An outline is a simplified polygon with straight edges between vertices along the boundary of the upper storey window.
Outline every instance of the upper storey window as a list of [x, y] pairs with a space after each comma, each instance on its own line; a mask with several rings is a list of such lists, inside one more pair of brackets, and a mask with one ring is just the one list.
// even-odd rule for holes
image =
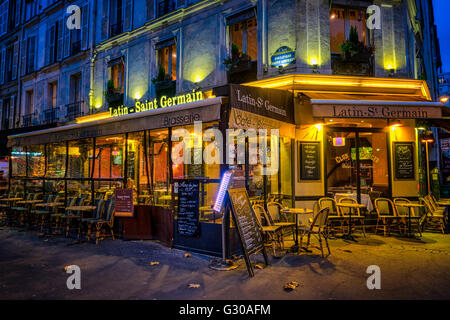
[[365, 10], [354, 8], [332, 7], [330, 13], [330, 45], [332, 53], [341, 53], [341, 50], [339, 48], [344, 41], [349, 38], [351, 27], [356, 27], [358, 32], [359, 40], [363, 42], [366, 46], [368, 44], [368, 40], [366, 22], [366, 14]]
[[250, 58], [250, 60], [257, 60], [257, 23], [256, 18], [255, 11], [253, 8], [240, 14], [233, 16], [228, 19], [227, 23], [229, 27], [230, 49], [234, 46], [238, 48], [241, 53], [247, 54]]

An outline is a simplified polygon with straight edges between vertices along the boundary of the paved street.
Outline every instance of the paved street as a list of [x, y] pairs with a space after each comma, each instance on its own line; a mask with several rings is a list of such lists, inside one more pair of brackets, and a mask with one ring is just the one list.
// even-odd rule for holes
[[[271, 261], [271, 266], [261, 270], [255, 268], [255, 278], [249, 278], [243, 260], [239, 260], [239, 269], [227, 272], [214, 271], [208, 268], [210, 257], [193, 253], [187, 259], [184, 251], [167, 248], [153, 241], [142, 241], [104, 240], [97, 246], [92, 243], [74, 244], [72, 239], [66, 239], [62, 237], [44, 238], [33, 232], [24, 232], [3, 227], [0, 231], [0, 299], [257, 299], [450, 299], [450, 236], [426, 233], [420, 243], [393, 237], [388, 238], [371, 235], [366, 239], [359, 237], [359, 243], [348, 243], [341, 240], [331, 240], [332, 255], [325, 259], [321, 258], [317, 249], [313, 249], [312, 253], [299, 255], [289, 254]], [[67, 274], [63, 268], [68, 265], [78, 265], [81, 269], [81, 290], [68, 290], [66, 286]], [[366, 268], [370, 265], [378, 265], [381, 269], [381, 290], [368, 290], [366, 284]], [[299, 282], [300, 286], [289, 293], [283, 289], [284, 284], [291, 281]], [[189, 288], [189, 284], [199, 284], [199, 288]], [[262, 261], [262, 257], [254, 256], [255, 260]], [[150, 267], [151, 261], [160, 263]]]

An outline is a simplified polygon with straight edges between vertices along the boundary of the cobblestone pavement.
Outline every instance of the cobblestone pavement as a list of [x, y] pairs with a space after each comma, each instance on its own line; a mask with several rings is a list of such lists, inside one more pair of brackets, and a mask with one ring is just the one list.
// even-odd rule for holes
[[[0, 299], [241, 299], [450, 299], [450, 235], [425, 233], [421, 241], [410, 241], [401, 238], [370, 235], [366, 238], [360, 236], [357, 243], [350, 243], [340, 239], [330, 240], [332, 254], [325, 259], [321, 258], [319, 250], [313, 248], [311, 253], [298, 255], [290, 253], [277, 258], [271, 258], [271, 265], [263, 269], [255, 269], [255, 277], [249, 279], [244, 261], [240, 259], [238, 269], [226, 272], [213, 270], [208, 267], [211, 257], [191, 253], [191, 257], [185, 258], [185, 251], [170, 249], [152, 241], [103, 240], [98, 246], [92, 243], [75, 244], [74, 240], [61, 237], [40, 237], [37, 233], [2, 227], [0, 231]], [[78, 265], [81, 269], [81, 290], [67, 290], [66, 281], [69, 276], [64, 269], [68, 265]], [[368, 290], [366, 283], [368, 276], [366, 270], [369, 265], [378, 265], [381, 270], [381, 290]], [[301, 285], [289, 293], [282, 288], [289, 281], [296, 281]], [[255, 262], [262, 261], [261, 256], [253, 256]], [[197, 288], [190, 288], [189, 284], [199, 284]], [[160, 264], [149, 265], [152, 261]]]

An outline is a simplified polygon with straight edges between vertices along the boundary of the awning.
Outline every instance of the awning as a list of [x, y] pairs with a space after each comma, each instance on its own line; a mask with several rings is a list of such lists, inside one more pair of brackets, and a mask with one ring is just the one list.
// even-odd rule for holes
[[313, 117], [330, 118], [361, 118], [394, 119], [414, 119], [418, 120], [435, 119], [442, 119], [442, 110], [446, 106], [439, 102], [384, 101], [369, 101], [347, 100], [324, 100], [316, 99], [311, 101]]
[[147, 130], [172, 127], [192, 124], [196, 121], [206, 122], [220, 120], [220, 112], [224, 97], [217, 97], [179, 105], [151, 110], [98, 120], [90, 122], [80, 123], [63, 126], [45, 130], [34, 131], [27, 133], [8, 136], [8, 147], [50, 143], [87, 138]]

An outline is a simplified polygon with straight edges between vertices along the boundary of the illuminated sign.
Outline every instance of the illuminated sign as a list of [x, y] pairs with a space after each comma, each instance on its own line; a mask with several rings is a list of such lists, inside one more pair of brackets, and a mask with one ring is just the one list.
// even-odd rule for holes
[[227, 190], [230, 184], [231, 178], [233, 173], [230, 169], [224, 173], [224, 174], [221, 181], [219, 189], [213, 209], [214, 211], [219, 212], [221, 211], [224, 201]]
[[295, 63], [296, 59], [295, 58], [295, 51], [290, 48], [286, 46], [283, 46], [278, 49], [275, 52], [271, 57], [271, 66], [274, 67], [284, 67], [290, 64], [291, 64]]
[[129, 114], [136, 113], [162, 108], [198, 101], [204, 99], [202, 91], [193, 91], [189, 93], [173, 97], [162, 96], [158, 101], [156, 98], [150, 101], [149, 100], [141, 101], [136, 101], [135, 105], [130, 107], [121, 105], [117, 107], [110, 107], [109, 109], [110, 117], [115, 117], [124, 115]]
[[343, 137], [337, 137], [333, 138], [333, 146], [345, 146], [345, 138]]

